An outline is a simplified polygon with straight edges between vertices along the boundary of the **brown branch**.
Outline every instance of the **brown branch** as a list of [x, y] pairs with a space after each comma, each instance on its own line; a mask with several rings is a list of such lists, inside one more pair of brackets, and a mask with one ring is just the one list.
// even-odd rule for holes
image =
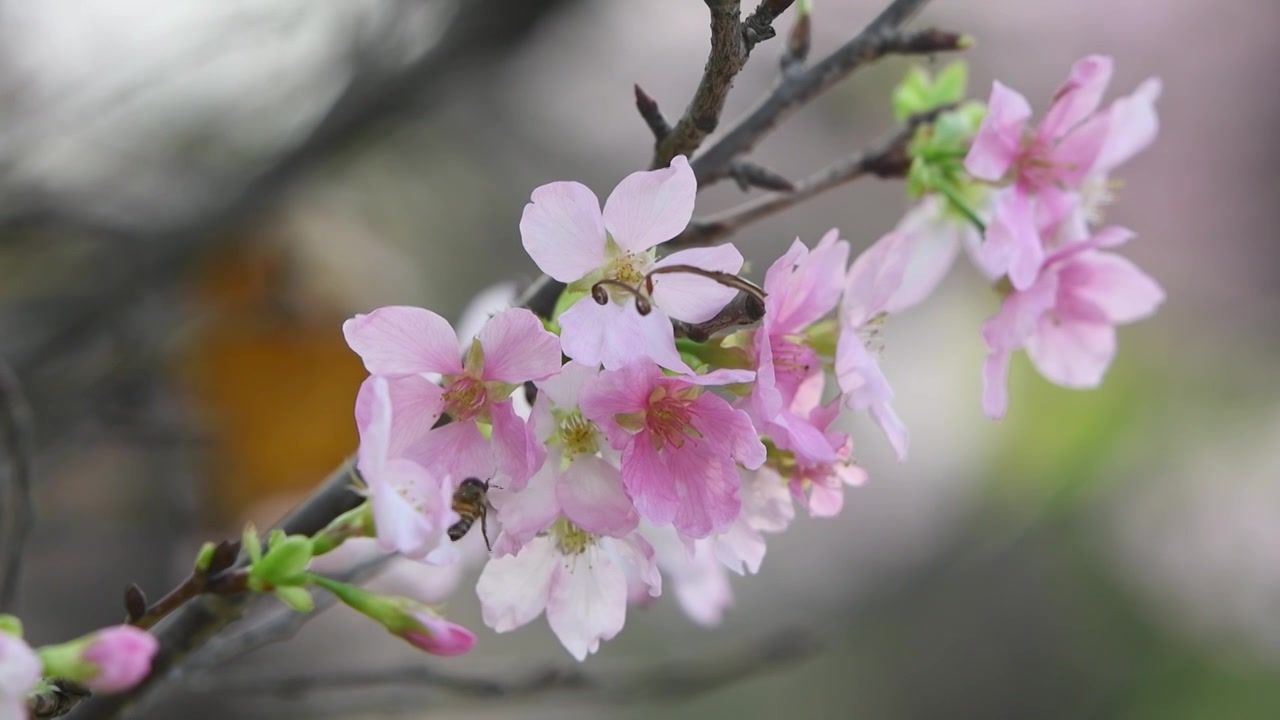
[[92, 693], [88, 688], [73, 682], [61, 679], [50, 680], [42, 689], [27, 698], [27, 710], [32, 720], [48, 720], [61, 717], [69, 713], [81, 702], [91, 697]]
[[672, 128], [661, 112], [655, 99], [648, 95], [637, 83], [634, 87], [636, 108], [655, 138], [655, 147], [663, 141], [671, 132]]
[[936, 119], [942, 113], [955, 108], [951, 104], [911, 118], [906, 125], [868, 149], [849, 156], [795, 183], [793, 191], [764, 195], [714, 215], [694, 220], [684, 232], [664, 245], [668, 251], [684, 248], [716, 244], [748, 225], [787, 209], [821, 193], [868, 175], [886, 179], [906, 177], [911, 160], [908, 154], [908, 146], [917, 128]]
[[689, 323], [676, 320], [672, 323], [676, 337], [684, 337], [699, 343], [705, 342], [715, 335], [725, 330], [753, 325], [764, 317], [765, 310], [764, 303], [753, 293], [741, 292], [713, 318], [700, 323]]
[[34, 509], [31, 496], [30, 475], [30, 411], [18, 381], [8, 364], [0, 360], [0, 486], [0, 542], [0, 611], [11, 609], [19, 583], [24, 548], [31, 528]]
[[[186, 603], [201, 595], [233, 595], [246, 591], [248, 576], [244, 569], [234, 568], [240, 548], [239, 542], [223, 541], [215, 548], [209, 567], [195, 570], [181, 583], [149, 607], [145, 607], [145, 597], [137, 585], [130, 585], [126, 592], [125, 601], [130, 624], [143, 629], [149, 629]], [[143, 606], [142, 612], [137, 612], [140, 599]]]
[[731, 165], [730, 174], [744, 192], [753, 187], [762, 189], [778, 191], [794, 191], [794, 185], [791, 181], [780, 174], [761, 165], [747, 160], [737, 160]]
[[896, 0], [860, 33], [821, 61], [805, 70], [786, 73], [774, 89], [728, 132], [691, 161], [701, 189], [729, 176], [734, 161], [749, 151], [784, 119], [857, 69], [889, 54], [923, 54], [962, 49], [968, 43], [960, 34], [931, 30], [913, 33], [900, 33], [897, 29], [926, 4], [929, 0]]
[[431, 666], [419, 665], [371, 670], [353, 669], [331, 674], [310, 673], [302, 675], [192, 678], [192, 688], [198, 693], [296, 697], [319, 692], [366, 690], [389, 687], [440, 690], [476, 700], [508, 701], [535, 697], [557, 691], [575, 691], [575, 697], [589, 696], [600, 701], [614, 702], [644, 700], [672, 702], [688, 699], [813, 656], [822, 648], [816, 635], [792, 629], [761, 638], [717, 657], [666, 661], [651, 667], [635, 668], [606, 675], [589, 673], [577, 665], [541, 670], [507, 680], [486, 676], [470, 676], [438, 671]]
[[665, 167], [678, 155], [691, 156], [706, 137], [716, 129], [735, 78], [742, 69], [756, 44], [774, 36], [772, 22], [795, 0], [764, 0], [744, 22], [740, 22], [740, 0], [704, 0], [710, 10], [711, 30], [711, 46], [700, 82], [687, 108], [674, 127], [657, 143], [651, 167], [655, 169]]

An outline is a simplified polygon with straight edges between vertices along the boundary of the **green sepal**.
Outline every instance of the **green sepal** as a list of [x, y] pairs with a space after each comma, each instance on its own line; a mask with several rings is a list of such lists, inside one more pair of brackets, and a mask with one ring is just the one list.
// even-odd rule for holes
[[249, 570], [249, 588], [261, 591], [302, 584], [305, 580], [306, 568], [313, 556], [312, 539], [302, 535], [285, 536], [282, 532], [272, 532], [273, 541], [262, 558], [252, 564]]
[[194, 566], [195, 572], [200, 573], [207, 572], [211, 565], [217, 548], [216, 544], [210, 541], [206, 541], [201, 547], [198, 553]]
[[919, 66], [911, 67], [904, 78], [894, 90], [892, 100], [894, 116], [901, 123], [914, 116], [929, 112], [943, 106], [958, 103], [964, 98], [967, 86], [967, 64], [963, 61], [955, 61], [942, 69], [935, 77], [931, 77], [927, 71]]
[[250, 558], [251, 563], [256, 563], [262, 559], [262, 544], [255, 526], [251, 523], [246, 525], [242, 535], [242, 547]]
[[14, 615], [6, 614], [0, 614], [0, 632], [19, 638], [23, 638], [23, 625], [20, 619]]
[[304, 614], [309, 613], [314, 610], [314, 600], [310, 592], [305, 587], [291, 586], [282, 586], [275, 589], [274, 594], [281, 602], [295, 611]]

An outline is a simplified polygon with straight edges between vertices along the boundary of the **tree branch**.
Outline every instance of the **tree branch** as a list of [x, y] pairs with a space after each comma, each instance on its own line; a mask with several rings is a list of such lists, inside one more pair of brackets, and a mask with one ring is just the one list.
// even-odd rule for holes
[[473, 699], [500, 701], [525, 699], [557, 691], [574, 691], [576, 697], [588, 696], [601, 701], [615, 702], [645, 700], [674, 702], [694, 697], [812, 656], [822, 648], [816, 635], [791, 629], [755, 640], [718, 657], [665, 661], [655, 666], [602, 675], [587, 672], [578, 665], [536, 671], [508, 680], [441, 672], [431, 666], [419, 665], [362, 671], [354, 669], [331, 674], [309, 674], [280, 677], [220, 677], [192, 678], [191, 687], [195, 692], [292, 698], [321, 692], [401, 688], [434, 689]]
[[805, 70], [785, 73], [776, 87], [727, 133], [691, 161], [701, 189], [729, 176], [734, 161], [749, 151], [786, 117], [854, 71], [888, 54], [928, 54], [941, 51], [962, 49], [966, 42], [960, 34], [931, 30], [914, 33], [900, 33], [897, 29], [926, 4], [929, 0], [896, 0], [859, 34], [818, 63]]
[[767, 194], [706, 218], [694, 220], [680, 235], [666, 243], [665, 247], [671, 250], [716, 244], [748, 225], [789, 208], [826, 191], [868, 175], [885, 179], [906, 177], [911, 161], [907, 152], [909, 143], [920, 125], [932, 122], [943, 112], [954, 109], [953, 104], [910, 118], [906, 125], [868, 149], [846, 157], [794, 184], [793, 191]]
[[24, 549], [31, 527], [34, 510], [31, 494], [30, 477], [30, 412], [17, 379], [9, 366], [0, 359], [0, 585], [0, 611], [9, 610], [15, 598], [20, 577]]
[[657, 142], [651, 168], [665, 168], [676, 155], [691, 156], [708, 135], [715, 131], [736, 75], [741, 71], [755, 45], [775, 35], [771, 22], [795, 0], [764, 0], [745, 22], [740, 22], [740, 0], [704, 0], [710, 10], [711, 28], [711, 46], [700, 82], [687, 108], [674, 127]]

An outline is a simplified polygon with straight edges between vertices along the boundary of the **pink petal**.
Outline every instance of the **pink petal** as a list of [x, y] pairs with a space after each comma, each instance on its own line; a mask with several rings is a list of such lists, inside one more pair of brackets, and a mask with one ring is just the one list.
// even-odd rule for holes
[[607, 560], [598, 547], [590, 547], [583, 554], [564, 558], [553, 579], [547, 604], [547, 618], [549, 626], [572, 656], [581, 661], [598, 650], [601, 641], [612, 639], [621, 631], [625, 623], [627, 591], [626, 577], [620, 568]]
[[530, 479], [526, 487], [517, 493], [504, 489], [490, 490], [490, 497], [498, 512], [504, 537], [509, 535], [514, 542], [510, 545], [504, 543], [503, 548], [522, 547], [547, 528], [560, 517], [561, 510], [557, 495], [557, 488], [561, 455], [557, 451], [552, 451], [540, 470]]
[[451, 511], [451, 488], [434, 479], [426, 469], [416, 463], [407, 460], [393, 459], [386, 464], [378, 474], [365, 478], [369, 485], [374, 519], [379, 547], [386, 552], [397, 552], [414, 559], [421, 559], [441, 544], [447, 542], [446, 530], [448, 526], [457, 521], [457, 515]]
[[832, 229], [822, 238], [811, 252], [797, 241], [785, 256], [771, 266], [766, 276], [766, 306], [765, 325], [772, 334], [787, 334], [801, 331], [831, 312], [836, 307], [843, 289], [849, 253], [849, 243], [838, 239], [838, 231]]
[[885, 235], [856, 258], [849, 270], [841, 305], [842, 323], [855, 327], [860, 327], [873, 317], [882, 312], [902, 284], [911, 249], [910, 237], [902, 232], [894, 231]]
[[539, 397], [545, 394], [558, 408], [576, 408], [579, 404], [579, 399], [582, 388], [589, 380], [599, 375], [599, 368], [585, 365], [575, 361], [571, 361], [562, 367], [561, 371], [555, 375], [535, 383], [539, 390]]
[[925, 197], [902, 218], [896, 229], [908, 238], [907, 257], [900, 286], [885, 305], [885, 310], [892, 314], [917, 305], [929, 297], [940, 284], [954, 263], [960, 247], [960, 237], [969, 228], [944, 215], [945, 203], [935, 195]]
[[855, 410], [868, 409], [872, 404], [890, 401], [893, 396], [892, 391], [875, 358], [868, 350], [860, 337], [851, 332], [842, 332], [838, 340], [835, 364], [835, 372], [840, 389], [844, 393], [847, 406]]
[[544, 328], [540, 320], [531, 312], [522, 308], [514, 308], [503, 312], [490, 319], [479, 332], [478, 338], [484, 352], [483, 380], [514, 384], [547, 378], [560, 370], [562, 357], [558, 338]]
[[637, 590], [650, 597], [659, 597], [662, 591], [662, 579], [655, 561], [655, 551], [648, 541], [636, 532], [623, 538], [600, 537], [598, 541], [602, 548], [614, 562], [621, 567], [628, 578], [630, 588], [628, 592], [629, 600], [633, 601]]
[[909, 434], [907, 428], [888, 403], [877, 403], [868, 407], [871, 417], [884, 433], [895, 451], [899, 461], [906, 461], [909, 442]]
[[639, 522], [639, 516], [623, 487], [619, 470], [601, 458], [593, 456], [578, 456], [560, 476], [556, 491], [556, 496], [565, 516], [576, 525], [594, 534], [621, 538], [635, 530]]
[[456, 480], [468, 477], [487, 479], [493, 477], [495, 470], [495, 461], [490, 443], [479, 430], [474, 422], [455, 422], [440, 427], [430, 432], [406, 451], [405, 457], [420, 464], [435, 476], [447, 476]]
[[542, 271], [559, 281], [567, 283], [576, 281], [605, 263], [606, 233], [598, 199], [586, 186], [576, 182], [554, 182], [539, 187], [532, 192], [532, 202], [525, 206], [520, 223], [522, 242], [526, 251]]
[[647, 431], [631, 438], [622, 452], [622, 479], [628, 495], [632, 498], [636, 509], [640, 515], [656, 525], [668, 525], [674, 520], [681, 501], [675, 478], [671, 474], [666, 466], [665, 458], [655, 450]]
[[376, 309], [368, 314], [358, 314], [344, 323], [343, 330], [347, 343], [362, 359], [370, 374], [396, 377], [423, 373], [458, 374], [462, 369], [458, 340], [452, 328], [444, 318], [426, 309], [406, 306], [389, 306]]
[[1039, 330], [1027, 341], [1027, 353], [1039, 372], [1048, 380], [1063, 387], [1082, 389], [1098, 387], [1115, 354], [1116, 340], [1114, 326], [1107, 324], [1060, 322], [1046, 315], [1041, 321]]
[[84, 650], [80, 658], [81, 662], [97, 667], [97, 673], [84, 684], [92, 690], [105, 693], [118, 693], [132, 688], [144, 679], [150, 672], [153, 658], [160, 647], [157, 638], [144, 630], [128, 625], [118, 625], [98, 631], [90, 645]]
[[418, 612], [413, 615], [425, 631], [406, 631], [403, 636], [411, 644], [428, 653], [439, 656], [448, 657], [459, 656], [467, 653], [475, 646], [476, 638], [471, 631], [432, 612]]
[[1010, 357], [1010, 350], [990, 350], [983, 364], [983, 390], [982, 403], [984, 412], [990, 419], [997, 420], [1002, 419], [1006, 413], [1008, 404], [1007, 385]]
[[1152, 315], [1165, 298], [1162, 288], [1147, 274], [1126, 258], [1112, 253], [1094, 252], [1078, 256], [1060, 270], [1060, 283], [1073, 295], [1086, 300], [1103, 311], [1110, 322], [1116, 324], [1135, 322]]
[[532, 621], [546, 608], [553, 578], [559, 566], [561, 557], [555, 550], [554, 539], [544, 536], [535, 538], [526, 545], [518, 555], [492, 558], [487, 562], [477, 582], [476, 591], [482, 607], [484, 623], [499, 633], [511, 631]]
[[691, 369], [680, 357], [675, 345], [674, 332], [667, 315], [656, 307], [646, 316], [639, 315], [631, 301], [622, 306], [611, 302], [601, 306], [588, 296], [560, 315], [562, 349], [565, 355], [587, 366], [603, 366], [610, 370], [616, 370], [638, 360], [647, 358], [664, 367], [678, 372], [692, 373]]
[[443, 390], [436, 384], [421, 376], [409, 376], [386, 380], [386, 384], [391, 408], [391, 430], [388, 457], [401, 457], [414, 445], [431, 432], [443, 413]]
[[994, 216], [987, 229], [983, 252], [991, 266], [1003, 268], [1007, 273], [1015, 289], [1022, 290], [1030, 286], [1035, 280], [1045, 259], [1045, 255], [1030, 198], [1024, 191], [1016, 187], [1010, 187], [997, 194]]
[[1109, 118], [1107, 139], [1094, 164], [1096, 171], [1109, 172], [1143, 150], [1153, 142], [1158, 132], [1159, 126], [1155, 103], [1161, 94], [1162, 86], [1159, 79], [1152, 78], [1143, 82], [1132, 95], [1116, 100], [1107, 111]]
[[684, 562], [682, 567], [674, 573], [675, 594], [682, 608], [693, 621], [704, 626], [715, 626], [721, 622], [724, 611], [733, 606], [734, 600], [726, 569], [714, 556], [709, 540], [699, 541], [694, 558]]
[[[766, 450], [759, 438], [759, 433], [752, 423], [748, 414], [742, 410], [733, 408], [723, 399], [711, 393], [703, 393], [690, 406], [692, 424], [712, 447], [709, 451], [727, 454], [748, 469], [755, 469], [761, 466], [766, 458]], [[687, 444], [683, 452], [692, 447], [693, 443]], [[735, 475], [735, 490], [738, 483]]]
[[606, 432], [614, 449], [622, 449], [632, 436], [617, 424], [616, 416], [645, 412], [649, 396], [662, 374], [655, 365], [640, 362], [616, 371], [605, 371], [585, 382], [580, 398], [580, 405], [583, 415], [599, 425]]
[[688, 374], [680, 376], [680, 381], [699, 386], [716, 386], [752, 382], [756, 376], [755, 371], [729, 368], [719, 368], [702, 374]]
[[505, 488], [517, 492], [525, 488], [529, 478], [541, 467], [546, 455], [546, 447], [535, 439], [531, 426], [515, 414], [511, 400], [491, 405], [492, 432], [491, 441], [497, 472], [495, 480]]
[[357, 469], [366, 476], [379, 472], [389, 456], [392, 416], [392, 406], [386, 379], [372, 375], [362, 383], [357, 395], [355, 406], [355, 415], [360, 441], [357, 453]]
[[822, 429], [816, 427], [806, 419], [800, 417], [788, 410], [784, 410], [777, 415], [768, 432], [779, 448], [794, 452], [802, 462], [809, 464], [827, 464], [836, 461], [836, 454]]
[[763, 536], [752, 528], [740, 517], [729, 529], [714, 538], [713, 551], [716, 557], [724, 566], [738, 575], [758, 573], [766, 552], [766, 544]]
[[844, 502], [844, 489], [842, 485], [827, 486], [820, 484], [815, 484], [811, 486], [808, 501], [808, 508], [810, 515], [814, 517], [827, 518], [838, 516], [842, 510]]
[[764, 328], [754, 331], [752, 340], [753, 352], [756, 358], [756, 381], [752, 388], [750, 403], [755, 419], [763, 424], [772, 422], [783, 409], [783, 397], [777, 386], [773, 357], [773, 351], [771, 339]]
[[993, 182], [1002, 179], [1017, 159], [1021, 150], [1025, 125], [1031, 114], [1031, 108], [1025, 97], [996, 81], [989, 100], [987, 113], [980, 126], [965, 161], [965, 168], [976, 178]]
[[677, 235], [684, 230], [692, 217], [697, 189], [695, 176], [684, 156], [677, 156], [666, 169], [636, 172], [623, 179], [607, 199], [603, 211], [604, 224], [619, 247], [632, 252], [642, 252]]
[[[701, 276], [683, 273], [653, 275], [653, 301], [672, 318], [693, 323], [703, 322], [713, 317], [737, 295], [737, 290]], [[743, 257], [731, 243], [705, 248], [694, 248], [673, 253], [654, 264], [654, 268], [676, 265], [688, 265], [707, 270], [736, 274], [742, 269]]]
[[665, 453], [664, 464], [678, 493], [679, 501], [672, 523], [679, 532], [691, 538], [702, 538], [714, 533], [726, 530], [741, 513], [741, 500], [739, 492], [741, 479], [734, 464], [722, 456], [697, 447], [691, 442], [683, 448]]
[[[35, 688], [42, 678], [42, 666], [38, 656], [22, 639], [0, 631], [0, 703], [11, 697], [20, 704], [27, 693]], [[21, 703], [20, 709], [8, 717], [16, 719], [26, 717], [25, 703]], [[5, 707], [0, 704], [0, 711]]]
[[1055, 175], [1058, 184], [1072, 188], [1080, 186], [1087, 176], [1094, 171], [1098, 158], [1103, 150], [1110, 132], [1110, 119], [1107, 114], [1093, 116], [1061, 139], [1056, 147], [1051, 151], [1050, 160], [1057, 168]]
[[742, 471], [743, 482], [740, 492], [743, 501], [742, 518], [754, 529], [763, 532], [775, 533], [784, 531], [794, 518], [794, 508], [791, 495], [786, 484], [778, 473], [766, 466], [754, 471]]
[[1053, 102], [1038, 130], [1038, 138], [1050, 141], [1061, 138], [1096, 112], [1112, 76], [1113, 62], [1109, 56], [1092, 55], [1077, 61], [1073, 66], [1067, 80], [1055, 94]]
[[1027, 338], [1038, 328], [1041, 317], [1055, 306], [1058, 294], [1058, 275], [1055, 271], [1043, 274], [1037, 283], [1025, 291], [1013, 293], [1005, 298], [997, 314], [984, 323], [981, 330], [987, 349], [1013, 351], [1023, 346]]

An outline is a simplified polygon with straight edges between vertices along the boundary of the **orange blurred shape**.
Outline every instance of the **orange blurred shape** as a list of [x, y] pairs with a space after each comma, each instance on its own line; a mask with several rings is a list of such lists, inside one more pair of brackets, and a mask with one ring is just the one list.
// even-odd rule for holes
[[255, 504], [286, 494], [302, 494], [316, 485], [357, 446], [353, 412], [354, 397], [365, 372], [358, 357], [347, 348], [341, 332], [342, 315], [336, 308], [298, 302], [290, 282], [291, 265], [287, 256], [272, 246], [249, 248], [239, 246], [208, 263], [192, 288], [207, 319], [179, 359], [179, 371], [199, 405], [199, 412], [212, 439], [210, 485], [206, 492], [218, 519], [239, 519]]

